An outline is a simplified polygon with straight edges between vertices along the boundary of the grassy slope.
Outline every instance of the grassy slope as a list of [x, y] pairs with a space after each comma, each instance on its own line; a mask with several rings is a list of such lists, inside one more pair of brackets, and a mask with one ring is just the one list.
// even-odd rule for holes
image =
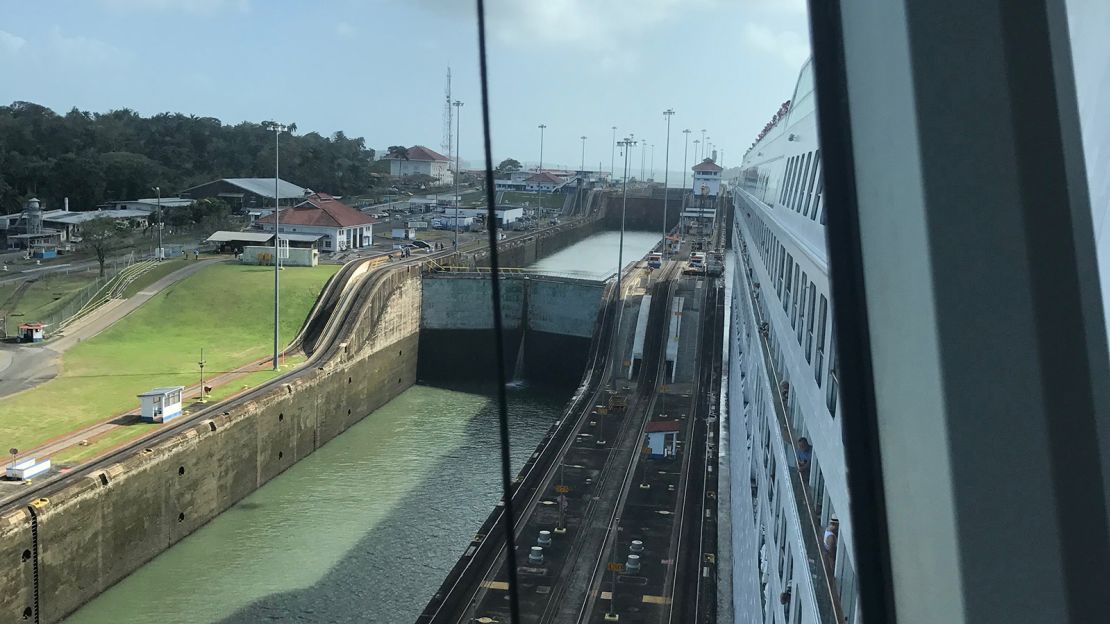
[[155, 267], [144, 273], [138, 277], [124, 289], [123, 298], [129, 298], [150, 285], [162, 278], [177, 270], [185, 267], [189, 261], [180, 258], [174, 259], [164, 260]]
[[[94, 271], [43, 277], [32, 283], [20, 298], [10, 315], [20, 322], [38, 321], [45, 318], [65, 305], [80, 291], [94, 282], [98, 274]], [[14, 323], [11, 330], [14, 334]]]
[[[235, 368], [272, 353], [272, 268], [222, 264], [209, 267], [165, 290], [106, 331], [66, 352], [59, 377], [27, 392], [0, 400], [0, 443], [27, 449], [57, 436], [129, 410], [137, 410], [137, 393], [162, 385], [187, 385], [197, 382], [199, 352], [203, 346], [209, 375]], [[288, 268], [282, 272], [282, 335], [284, 342], [294, 337], [327, 278], [339, 268], [336, 264], [311, 268]]]

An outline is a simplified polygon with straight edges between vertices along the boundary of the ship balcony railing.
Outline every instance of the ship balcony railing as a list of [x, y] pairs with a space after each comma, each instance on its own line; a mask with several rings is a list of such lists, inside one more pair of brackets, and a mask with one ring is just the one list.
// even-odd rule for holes
[[[821, 524], [820, 512], [815, 503], [815, 498], [804, 474], [799, 470], [795, 447], [796, 436], [791, 425], [781, 389], [785, 380], [774, 366], [769, 339], [770, 322], [763, 308], [765, 304], [757, 290], [751, 289], [748, 294], [755, 310], [757, 329], [767, 325], [768, 331], [759, 330], [759, 338], [764, 364], [773, 387], [772, 405], [779, 425], [779, 429], [786, 453], [794, 460], [786, 470], [797, 506], [809, 571], [814, 583], [816, 602], [821, 622], [845, 622], [835, 585], [834, 563], [823, 547], [824, 528]], [[745, 249], [741, 255], [746, 266], [750, 266], [750, 259]]]

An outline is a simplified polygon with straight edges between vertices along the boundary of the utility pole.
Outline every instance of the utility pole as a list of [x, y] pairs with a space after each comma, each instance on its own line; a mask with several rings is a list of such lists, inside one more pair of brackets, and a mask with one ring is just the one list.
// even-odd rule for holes
[[156, 209], [158, 220], [157, 228], [158, 240], [157, 251], [155, 255], [158, 260], [164, 259], [164, 254], [162, 240], [162, 213], [160, 203], [160, 187], [153, 187], [157, 194], [157, 207]]
[[459, 192], [460, 170], [460, 150], [461, 136], [460, 132], [461, 112], [462, 102], [457, 100], [452, 104], [455, 108], [455, 117], [456, 129], [455, 152], [456, 159], [455, 176], [455, 204], [454, 223], [455, 227], [454, 246], [457, 255], [459, 248], [459, 225], [461, 202], [461, 198]]
[[669, 178], [669, 146], [671, 118], [675, 112], [673, 109], [668, 109], [663, 112], [666, 119], [667, 127], [665, 149], [664, 191], [663, 222], [663, 238], [661, 248], [661, 260], [665, 260], [666, 252], [666, 246], [668, 229], [667, 224], [667, 213], [669, 194], [668, 184]]
[[281, 132], [286, 130], [286, 126], [272, 121], [269, 128], [275, 132], [275, 169], [274, 226], [274, 303], [273, 346], [272, 369], [276, 371], [279, 367], [279, 318], [280, 252], [279, 248], [280, 236], [280, 192], [279, 183], [280, 179], [279, 142]]
[[540, 146], [539, 161], [538, 172], [542, 173], [544, 137], [544, 131], [547, 126], [541, 123], [538, 127], [540, 131]]
[[611, 159], [610, 182], [615, 182], [615, 150], [617, 142], [616, 141], [616, 134], [617, 126], [611, 126], [612, 134]]

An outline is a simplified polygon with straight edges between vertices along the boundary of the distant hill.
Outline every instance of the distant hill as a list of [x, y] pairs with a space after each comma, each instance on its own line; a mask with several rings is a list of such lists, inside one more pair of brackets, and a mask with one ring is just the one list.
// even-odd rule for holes
[[[61, 208], [63, 198], [69, 196], [72, 210], [87, 210], [104, 201], [153, 196], [152, 186], [160, 186], [164, 196], [202, 182], [224, 177], [272, 177], [274, 169], [274, 134], [259, 123], [222, 124], [218, 119], [169, 112], [144, 118], [128, 108], [95, 114], [74, 109], [62, 116], [34, 102], [16, 102], [0, 108], [0, 210], [6, 213], [20, 210], [23, 199], [34, 195], [45, 201], [48, 208]], [[298, 185], [338, 195], [364, 193], [373, 186], [370, 169], [374, 153], [361, 137], [352, 139], [339, 132], [327, 137], [311, 132], [301, 135], [281, 137], [281, 177]]]

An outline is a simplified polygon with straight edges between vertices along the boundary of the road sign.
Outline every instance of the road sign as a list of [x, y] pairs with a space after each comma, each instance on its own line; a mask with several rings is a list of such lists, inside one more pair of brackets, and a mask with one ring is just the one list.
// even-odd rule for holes
[[614, 572], [622, 572], [624, 568], [624, 564], [617, 562], [610, 562], [608, 565], [608, 570]]
[[554, 489], [556, 493], [564, 494], [569, 492], [570, 490], [569, 486], [563, 485], [556, 485]]

